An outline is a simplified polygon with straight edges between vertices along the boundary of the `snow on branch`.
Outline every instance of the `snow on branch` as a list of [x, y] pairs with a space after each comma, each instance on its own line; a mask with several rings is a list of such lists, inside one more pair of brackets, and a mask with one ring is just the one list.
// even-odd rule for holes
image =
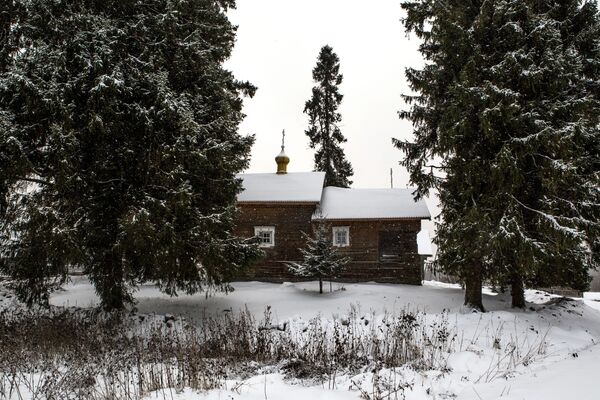
[[569, 220], [574, 221], [574, 219], [563, 217], [558, 217], [529, 207], [521, 202], [513, 196], [510, 197], [514, 200], [524, 208], [539, 215], [552, 226], [555, 230], [573, 238], [584, 239], [584, 233], [577, 229], [573, 228], [560, 224], [559, 220]]

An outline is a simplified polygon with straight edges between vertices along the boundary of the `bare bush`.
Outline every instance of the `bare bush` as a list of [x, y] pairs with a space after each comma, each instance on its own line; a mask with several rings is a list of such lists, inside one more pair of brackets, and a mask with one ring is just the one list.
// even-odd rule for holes
[[256, 321], [249, 311], [205, 316], [196, 324], [170, 317], [143, 316], [105, 313], [87, 310], [62, 309], [25, 311], [21, 310], [5, 311], [0, 314], [0, 399], [24, 398], [123, 399], [138, 399], [153, 391], [163, 391], [166, 396], [185, 387], [200, 390], [220, 387], [226, 378], [251, 376], [260, 368], [269, 367], [284, 371], [288, 376], [334, 382], [336, 374], [362, 371], [373, 367], [386, 368], [409, 365], [417, 369], [443, 369], [447, 355], [452, 350], [456, 335], [449, 330], [445, 317], [427, 324], [425, 314], [406, 310], [394, 315], [385, 315], [377, 320], [372, 316], [360, 316], [354, 308], [347, 317], [330, 320], [315, 318], [304, 324], [274, 324], [268, 307], [261, 321]]

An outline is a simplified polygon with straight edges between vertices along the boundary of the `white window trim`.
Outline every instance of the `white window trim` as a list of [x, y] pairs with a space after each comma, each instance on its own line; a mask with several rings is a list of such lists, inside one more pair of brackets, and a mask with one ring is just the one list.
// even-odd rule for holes
[[[337, 226], [332, 228], [332, 234], [333, 238], [332, 242], [335, 247], [348, 247], [350, 244], [350, 231], [349, 226]], [[337, 232], [340, 232], [338, 231], [342, 231], [346, 232], [346, 243], [342, 244], [338, 244], [336, 240]]]
[[271, 243], [267, 243], [261, 242], [259, 243], [259, 247], [266, 248], [274, 247], [275, 245], [275, 227], [273, 226], [255, 226], [254, 229], [255, 236], [259, 236], [260, 231], [261, 232], [270, 232], [271, 234]]

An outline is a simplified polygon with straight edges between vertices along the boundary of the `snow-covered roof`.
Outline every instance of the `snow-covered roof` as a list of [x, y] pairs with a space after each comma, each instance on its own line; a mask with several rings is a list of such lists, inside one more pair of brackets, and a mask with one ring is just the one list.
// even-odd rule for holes
[[242, 179], [243, 190], [238, 196], [238, 202], [303, 202], [318, 203], [321, 198], [325, 174], [324, 172], [295, 172], [293, 173], [280, 174], [272, 173], [251, 173], [239, 174], [238, 177]]
[[417, 238], [418, 254], [423, 255], [429, 256], [433, 255], [432, 246], [428, 230], [423, 229], [417, 234]]
[[322, 217], [328, 220], [361, 219], [404, 219], [408, 218], [425, 219], [431, 217], [428, 207], [423, 200], [415, 201], [412, 194], [415, 189], [349, 189], [333, 187], [325, 187], [323, 191], [320, 207], [312, 218], [316, 219]]

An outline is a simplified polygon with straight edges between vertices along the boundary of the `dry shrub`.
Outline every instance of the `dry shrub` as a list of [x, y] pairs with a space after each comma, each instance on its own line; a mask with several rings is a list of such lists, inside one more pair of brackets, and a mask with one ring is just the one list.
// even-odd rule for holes
[[249, 310], [219, 315], [206, 315], [196, 324], [191, 324], [182, 319], [121, 314], [108, 314], [93, 310], [69, 309], [6, 310], [0, 314], [0, 399], [14, 398], [137, 399], [152, 391], [163, 391], [166, 397], [185, 387], [203, 391], [219, 387], [225, 378], [246, 377], [265, 367], [284, 371], [291, 377], [331, 380], [336, 374], [358, 372], [374, 365], [389, 368], [408, 364], [418, 369], [443, 369], [448, 352], [452, 351], [455, 335], [450, 332], [445, 316], [429, 324], [425, 314], [405, 311], [375, 320], [374, 316], [361, 316], [353, 309], [347, 317], [331, 321], [315, 318], [303, 326], [295, 324], [274, 325], [268, 307], [262, 320], [257, 322]]

